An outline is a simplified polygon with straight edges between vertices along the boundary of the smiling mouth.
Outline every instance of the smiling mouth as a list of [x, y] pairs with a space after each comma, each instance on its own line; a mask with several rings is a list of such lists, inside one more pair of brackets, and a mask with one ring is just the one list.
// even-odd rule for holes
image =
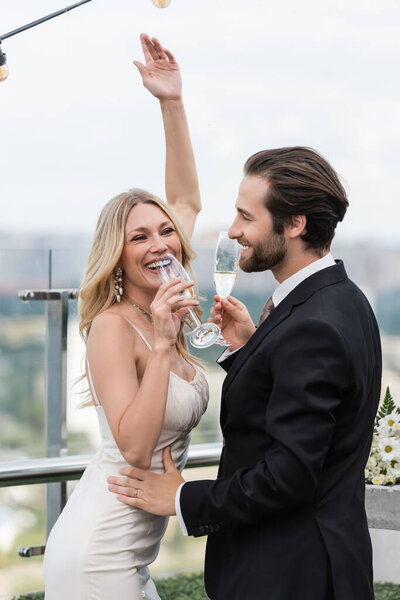
[[170, 258], [162, 258], [160, 259], [152, 262], [145, 265], [145, 268], [153, 272], [157, 272], [159, 271], [161, 267], [168, 267], [171, 263], [172, 262]]
[[251, 247], [243, 244], [240, 244], [241, 248], [240, 249], [241, 253], [245, 252], [246, 251]]

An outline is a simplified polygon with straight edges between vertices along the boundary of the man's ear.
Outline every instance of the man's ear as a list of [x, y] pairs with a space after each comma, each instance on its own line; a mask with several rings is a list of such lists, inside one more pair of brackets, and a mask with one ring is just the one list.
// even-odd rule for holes
[[300, 237], [306, 233], [306, 228], [307, 220], [305, 215], [293, 215], [289, 224], [287, 230], [288, 237], [292, 239]]

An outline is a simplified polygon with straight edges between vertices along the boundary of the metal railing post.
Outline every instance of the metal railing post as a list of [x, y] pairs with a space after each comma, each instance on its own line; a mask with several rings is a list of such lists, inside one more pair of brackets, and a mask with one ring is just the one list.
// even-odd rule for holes
[[[46, 301], [47, 333], [46, 366], [46, 441], [47, 457], [66, 456], [67, 450], [66, 404], [67, 329], [68, 319], [68, 291], [60, 291], [59, 298]], [[67, 482], [47, 484], [46, 489], [46, 540], [66, 502], [67, 488]]]

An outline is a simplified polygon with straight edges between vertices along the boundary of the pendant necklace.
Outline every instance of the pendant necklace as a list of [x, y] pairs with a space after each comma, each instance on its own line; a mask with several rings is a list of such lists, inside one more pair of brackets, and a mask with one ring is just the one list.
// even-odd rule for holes
[[151, 322], [153, 322], [153, 319], [152, 314], [145, 309], [141, 306], [137, 304], [130, 299], [126, 296], [124, 296], [127, 302], [134, 308], [135, 308], [140, 311], [144, 314], [149, 317]]

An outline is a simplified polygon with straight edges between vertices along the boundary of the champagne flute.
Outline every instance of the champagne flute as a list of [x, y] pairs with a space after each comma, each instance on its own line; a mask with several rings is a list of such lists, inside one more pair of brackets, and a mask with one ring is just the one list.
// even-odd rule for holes
[[[194, 326], [191, 334], [189, 338], [192, 345], [197, 348], [205, 348], [214, 344], [221, 333], [220, 327], [213, 323], [202, 323], [193, 310], [189, 306], [189, 314]], [[163, 283], [175, 278], [180, 277], [182, 282], [191, 280], [191, 278], [178, 260], [173, 255], [167, 254], [160, 260], [159, 275], [161, 282]], [[181, 293], [192, 299], [192, 295], [188, 288]]]
[[[217, 294], [222, 298], [229, 296], [236, 282], [239, 269], [240, 250], [240, 246], [236, 239], [230, 239], [227, 232], [220, 232], [218, 239], [215, 254], [214, 281]], [[215, 342], [216, 345], [223, 345], [228, 346], [231, 344], [225, 340], [221, 333]]]

